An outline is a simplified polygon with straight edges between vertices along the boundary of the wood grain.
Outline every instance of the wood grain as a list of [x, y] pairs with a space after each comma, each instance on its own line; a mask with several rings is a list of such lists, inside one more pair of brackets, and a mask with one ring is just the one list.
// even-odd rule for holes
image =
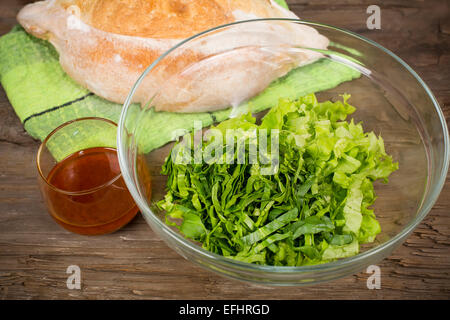
[[[7, 299], [263, 299], [450, 299], [450, 179], [449, 175], [440, 197], [427, 217], [401, 247], [380, 263], [382, 275], [381, 290], [368, 290], [366, 286], [367, 274], [363, 271], [350, 277], [306, 288], [275, 288], [244, 284], [203, 270], [182, 258], [166, 246], [150, 229], [141, 216], [119, 232], [101, 237], [84, 237], [66, 232], [51, 220], [42, 202], [36, 182], [35, 155], [38, 144], [25, 133], [2, 89], [0, 95], [0, 298]], [[431, 88], [439, 101], [449, 124], [450, 117], [450, 19], [447, 1], [407, 1], [319, 0], [311, 1], [293, 0], [288, 1], [292, 9], [303, 19], [321, 22], [352, 30], [378, 42], [395, 52], [415, 69]], [[15, 23], [15, 14], [27, 1], [5, 0], [0, 3], [0, 34], [6, 33]], [[366, 30], [366, 7], [377, 3], [382, 9], [382, 30]], [[81, 268], [82, 290], [68, 290], [66, 286], [66, 268], [70, 265], [77, 265]]]

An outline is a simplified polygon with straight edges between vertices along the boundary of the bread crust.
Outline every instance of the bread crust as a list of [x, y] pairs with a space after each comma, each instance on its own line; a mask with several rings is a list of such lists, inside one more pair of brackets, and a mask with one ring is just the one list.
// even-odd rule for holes
[[[296, 17], [293, 13], [280, 7], [271, 0], [114, 0], [46, 0], [27, 5], [18, 13], [18, 20], [27, 32], [51, 42], [59, 53], [61, 66], [74, 80], [101, 97], [114, 102], [123, 103], [133, 85], [144, 70], [162, 54], [183, 39], [206, 29], [222, 24], [250, 18], [279, 17]], [[296, 27], [259, 22], [251, 25], [222, 29], [196, 40], [196, 45], [187, 46], [168, 56], [146, 77], [133, 98], [133, 102], [146, 103], [151, 100], [157, 110], [184, 112], [212, 111], [240, 103], [261, 91], [273, 80], [285, 74], [294, 66], [314, 61], [320, 54], [304, 51], [296, 54], [261, 48], [268, 45], [282, 48], [285, 43], [297, 43], [304, 46], [326, 48], [328, 40], [312, 28], [300, 25]]]

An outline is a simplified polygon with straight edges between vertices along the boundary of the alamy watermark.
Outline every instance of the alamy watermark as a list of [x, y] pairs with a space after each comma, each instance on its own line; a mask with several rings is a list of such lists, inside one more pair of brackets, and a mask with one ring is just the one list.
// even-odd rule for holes
[[79, 266], [75, 265], [70, 265], [66, 270], [66, 274], [70, 274], [66, 282], [67, 288], [71, 290], [76, 289], [80, 290], [81, 288], [81, 270]]
[[379, 6], [377, 5], [371, 5], [367, 8], [366, 13], [371, 15], [366, 19], [366, 23], [368, 30], [381, 29], [381, 10]]
[[368, 289], [372, 290], [375, 289], [381, 289], [381, 270], [379, 266], [375, 265], [371, 265], [367, 267], [366, 272], [367, 273], [371, 274], [368, 278], [366, 284]]
[[279, 168], [279, 129], [253, 129], [248, 130], [238, 129], [228, 129], [222, 130], [215, 128], [211, 128], [202, 133], [202, 121], [194, 121], [194, 134], [184, 134], [185, 130], [176, 130], [173, 134], [174, 137], [184, 136], [175, 147], [171, 150], [171, 158], [174, 164], [200, 164], [204, 163], [209, 164], [252, 164], [257, 166], [261, 175], [272, 175], [277, 173]]

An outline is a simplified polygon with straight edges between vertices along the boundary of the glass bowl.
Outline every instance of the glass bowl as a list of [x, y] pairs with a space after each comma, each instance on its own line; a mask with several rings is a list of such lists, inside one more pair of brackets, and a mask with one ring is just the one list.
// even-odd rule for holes
[[[368, 266], [379, 262], [401, 244], [430, 211], [444, 185], [449, 163], [449, 142], [448, 131], [443, 114], [433, 94], [420, 77], [401, 59], [375, 42], [348, 31], [322, 24], [290, 19], [259, 19], [233, 23], [209, 30], [182, 41], [156, 59], [139, 78], [129, 94], [120, 117], [117, 142], [120, 167], [129, 190], [151, 228], [172, 248], [186, 259], [225, 276], [246, 281], [271, 285], [302, 285], [327, 281], [359, 272]], [[272, 106], [280, 97], [293, 99], [315, 90], [318, 101], [335, 100], [343, 93], [351, 94], [350, 103], [358, 109], [350, 117], [363, 122], [364, 129], [382, 135], [387, 152], [399, 163], [399, 169], [389, 176], [389, 184], [375, 183], [376, 200], [373, 208], [382, 230], [372, 244], [362, 246], [359, 255], [323, 264], [295, 267], [259, 265], [233, 260], [205, 250], [165, 223], [164, 214], [154, 204], [165, 195], [166, 177], [161, 174], [161, 167], [173, 144], [166, 141], [173, 139], [195, 126], [194, 121], [201, 119], [203, 127], [243, 112], [261, 110], [261, 95], [250, 97], [264, 86], [270, 78], [301, 67], [301, 82], [285, 90], [278, 90], [275, 100], [267, 99], [263, 109]], [[168, 113], [160, 110], [168, 109], [177, 110], [187, 101], [194, 101], [195, 96], [222, 107], [224, 102], [233, 108], [218, 112]], [[304, 29], [313, 28], [330, 41], [325, 49], [322, 43], [301, 39]], [[283, 66], [275, 71], [260, 62], [268, 57]], [[307, 73], [313, 63], [323, 63], [320, 74]], [[225, 85], [222, 91], [220, 85], [229, 80], [228, 68], [233, 68], [232, 76], [236, 86]], [[144, 189], [149, 175], [152, 183], [152, 194], [150, 199]], [[316, 61], [301, 65], [305, 52]], [[243, 60], [236, 59], [234, 50], [244, 51]], [[245, 67], [251, 59], [256, 67]], [[339, 79], [331, 81], [337, 74]]]

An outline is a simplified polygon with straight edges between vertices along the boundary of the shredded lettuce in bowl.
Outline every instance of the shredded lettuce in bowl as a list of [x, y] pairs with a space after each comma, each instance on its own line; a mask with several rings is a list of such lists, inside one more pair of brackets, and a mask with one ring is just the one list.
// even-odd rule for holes
[[[380, 179], [387, 183], [388, 176], [399, 167], [385, 151], [383, 139], [372, 132], [364, 132], [362, 125], [345, 119], [356, 109], [348, 103], [349, 95], [343, 95], [343, 99], [335, 102], [318, 102], [313, 93], [294, 101], [283, 99], [266, 114], [260, 123], [250, 114], [227, 120], [213, 127], [224, 134], [229, 130], [237, 130], [233, 154], [226, 150], [217, 150], [219, 138], [210, 136], [200, 147], [201, 151], [214, 154], [213, 161], [190, 162], [182, 163], [173, 157], [178, 153], [170, 153], [161, 172], [168, 176], [167, 193], [164, 199], [158, 202], [158, 207], [166, 212], [166, 223], [179, 229], [187, 238], [200, 242], [203, 248], [226, 257], [250, 263], [280, 266], [296, 266], [323, 263], [358, 254], [360, 244], [373, 242], [381, 229], [371, 206], [375, 200], [373, 181]], [[262, 133], [267, 133], [269, 137], [276, 135], [278, 157], [268, 165], [261, 153], [256, 162], [251, 160], [251, 150], [258, 150]], [[242, 161], [238, 161], [239, 143], [246, 145], [249, 151]], [[276, 163], [276, 168], [271, 174], [263, 173], [263, 169]], [[275, 149], [268, 143], [266, 157], [270, 158]], [[192, 132], [184, 140], [195, 140]], [[256, 136], [247, 133], [256, 131]]]

